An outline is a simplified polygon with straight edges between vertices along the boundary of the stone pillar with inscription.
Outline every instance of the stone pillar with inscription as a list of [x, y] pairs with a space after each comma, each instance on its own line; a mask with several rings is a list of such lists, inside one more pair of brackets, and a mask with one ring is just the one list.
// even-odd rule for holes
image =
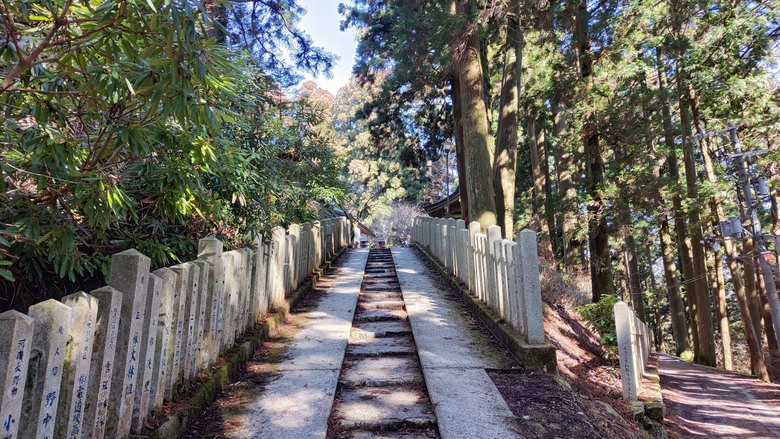
[[171, 270], [176, 273], [176, 281], [174, 289], [172, 324], [172, 334], [169, 344], [172, 349], [172, 361], [168, 368], [169, 374], [166, 380], [166, 399], [171, 399], [178, 383], [184, 361], [183, 344], [187, 330], [188, 316], [186, 305], [187, 295], [190, 290], [189, 284], [190, 276], [190, 265], [181, 264], [170, 267]]
[[159, 314], [158, 313], [157, 337], [153, 361], [156, 366], [153, 371], [151, 381], [149, 411], [162, 407], [166, 394], [166, 387], [170, 373], [170, 366], [173, 362], [174, 326], [173, 318], [174, 310], [177, 306], [174, 302], [175, 290], [177, 277], [176, 273], [168, 268], [161, 268], [152, 273], [159, 278], [161, 282]]
[[206, 327], [209, 334], [206, 340], [209, 357], [209, 364], [213, 364], [217, 359], [221, 349], [220, 343], [221, 335], [221, 327], [218, 323], [223, 312], [221, 299], [223, 295], [224, 277], [222, 256], [223, 250], [223, 243], [216, 238], [212, 236], [199, 240], [198, 258], [209, 262], [209, 288], [207, 295], [210, 306], [206, 316]]
[[524, 303], [523, 308], [525, 312], [524, 321], [524, 334], [529, 344], [545, 344], [545, 339], [543, 315], [543, 305], [541, 295], [540, 276], [537, 243], [537, 233], [531, 230], [525, 229], [518, 234], [518, 244], [520, 248], [521, 277], [523, 286], [522, 290]]
[[131, 430], [135, 433], [142, 433], [147, 415], [153, 376], [156, 366], [154, 355], [158, 341], [157, 332], [162, 289], [162, 279], [153, 274], [149, 274], [148, 291], [143, 309], [143, 316], [142, 339], [146, 342], [139, 348], [138, 367], [139, 380], [134, 399], [131, 423]]
[[0, 354], [0, 431], [2, 438], [19, 439], [20, 420], [25, 389], [34, 327], [34, 319], [16, 311], [12, 310], [0, 313], [0, 346], [5, 347]]
[[209, 296], [209, 292], [211, 283], [209, 276], [209, 263], [203, 260], [199, 259], [192, 262], [198, 267], [199, 271], [198, 293], [199, 295], [194, 341], [196, 345], [196, 355], [193, 364], [193, 376], [196, 376], [199, 371], [204, 370], [208, 367], [207, 339], [209, 333], [206, 327], [207, 315], [211, 308], [211, 302]]
[[113, 255], [112, 259], [108, 284], [122, 293], [123, 301], [116, 355], [112, 381], [112, 390], [109, 401], [108, 421], [106, 427], [106, 437], [124, 438], [129, 436], [133, 405], [139, 382], [139, 367], [138, 360], [141, 348], [146, 346], [142, 336], [142, 329], [149, 323], [144, 321], [143, 315], [148, 289], [150, 259], [136, 250], [131, 249]]
[[72, 309], [72, 323], [70, 329], [70, 340], [67, 345], [63, 367], [63, 375], [60, 390], [60, 399], [54, 437], [77, 439], [81, 437], [82, 423], [86, 398], [97, 318], [98, 306], [98, 299], [84, 292], [79, 292], [62, 298], [60, 301]]
[[119, 332], [120, 314], [123, 306], [122, 293], [111, 287], [102, 287], [89, 293], [98, 300], [97, 324], [94, 339], [94, 346], [92, 355], [82, 427], [82, 438], [105, 438], [110, 393], [112, 388], [112, 377], [115, 367], [115, 356], [117, 349], [117, 340]]
[[30, 361], [21, 419], [20, 437], [53, 437], [56, 420], [63, 367], [72, 318], [72, 308], [54, 299], [50, 299], [30, 306], [27, 314], [35, 320], [35, 326], [32, 341]]

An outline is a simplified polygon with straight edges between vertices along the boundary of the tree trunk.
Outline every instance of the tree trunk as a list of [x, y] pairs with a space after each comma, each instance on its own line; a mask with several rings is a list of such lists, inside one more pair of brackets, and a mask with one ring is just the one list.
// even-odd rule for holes
[[497, 220], [505, 239], [513, 239], [515, 186], [515, 178], [517, 157], [519, 93], [521, 80], [522, 48], [522, 37], [519, 20], [520, 8], [520, 0], [512, 0], [511, 10], [507, 17], [507, 27], [506, 48], [500, 100], [500, 114], [496, 152], [496, 156], [493, 170]]
[[673, 335], [676, 347], [676, 353], [678, 356], [691, 349], [689, 340], [687, 324], [685, 316], [685, 306], [680, 295], [678, 270], [675, 259], [672, 239], [668, 222], [668, 216], [664, 213], [660, 219], [660, 237], [661, 251], [663, 259], [665, 276], [667, 288], [667, 297], [670, 309], [670, 315]]
[[[699, 342], [699, 349], [695, 351], [695, 361], [700, 364], [716, 366], [716, 354], [711, 314], [711, 302], [707, 282], [707, 271], [705, 263], [706, 255], [702, 244], [703, 238], [701, 221], [698, 209], [689, 207], [688, 213], [690, 240], [692, 253], [693, 271], [692, 287], [689, 291], [692, 295], [694, 307], [692, 311], [696, 316], [696, 325], [695, 329]], [[677, 72], [677, 87], [680, 109], [680, 116], [683, 139], [682, 143], [683, 149], [687, 197], [693, 204], [698, 203], [699, 199], [694, 148], [692, 137], [690, 110], [690, 99], [687, 92], [687, 87], [682, 71], [683, 65], [678, 57]]]
[[543, 156], [541, 163], [542, 172], [544, 176], [544, 194], [543, 215], [545, 222], [545, 227], [542, 229], [547, 233], [549, 244], [542, 244], [547, 246], [550, 253], [549, 261], [553, 266], [557, 265], [555, 261], [558, 249], [556, 244], [557, 242], [554, 204], [552, 198], [552, 183], [550, 165], [550, 147], [549, 142], [544, 134], [546, 133], [545, 129], [544, 118], [539, 122], [543, 129], [540, 138], [540, 142], [541, 152]]
[[769, 382], [769, 377], [761, 349], [760, 334], [760, 324], [758, 327], [754, 326], [754, 319], [752, 319], [749, 307], [745, 284], [742, 277], [738, 262], [738, 257], [735, 244], [732, 238], [724, 238], [724, 243], [732, 281], [742, 321], [751, 360], [751, 370], [753, 374], [757, 375], [763, 380]]
[[[480, 57], [480, 46], [479, 33], [475, 30], [468, 36], [458, 63], [459, 68], [460, 94], [463, 127], [464, 153], [467, 186], [468, 208], [470, 220], [479, 222], [483, 231], [497, 222], [492, 180], [493, 140], [489, 133], [487, 121], [487, 110], [484, 97], [483, 72]], [[471, 3], [467, 0], [459, 0], [458, 5], [458, 13], [469, 14], [471, 10]]]
[[[723, 265], [723, 249], [719, 249], [709, 252], [711, 256], [712, 276], [711, 282], [715, 287], [718, 304], [718, 320], [721, 337], [721, 344], [724, 362], [723, 367], [727, 370], [733, 370], [733, 359], [731, 341], [731, 335], [726, 300], [726, 289]], [[719, 235], [719, 223], [725, 220], [720, 200], [714, 194], [709, 201], [712, 234]], [[714, 165], [710, 152], [708, 139], [701, 144], [702, 154], [706, 177], [711, 184], [715, 185], [717, 181]], [[699, 116], [698, 109], [694, 99], [691, 107], [696, 128], [698, 133], [704, 132]]]
[[635, 253], [634, 244], [634, 239], [629, 229], [626, 227], [624, 231], [624, 240], [623, 251], [624, 263], [627, 280], [628, 289], [630, 293], [632, 306], [638, 318], [644, 322], [647, 322], [645, 310], [644, 300], [640, 283], [638, 266]]
[[533, 107], [529, 110], [528, 121], [528, 141], [529, 153], [531, 161], [533, 184], [533, 212], [532, 229], [538, 231], [540, 236], [541, 252], [544, 257], [549, 261], [552, 257], [552, 248], [550, 236], [550, 227], [548, 223], [546, 212], [546, 176], [543, 164], [545, 160], [544, 151], [545, 134], [544, 129], [544, 119], [540, 112], [538, 107]]
[[566, 119], [559, 88], [560, 84], [554, 90], [552, 102], [553, 130], [557, 154], [560, 198], [559, 208], [562, 240], [562, 258], [564, 271], [571, 271], [577, 264], [579, 260], [579, 241], [575, 239], [575, 234], [578, 216], [577, 207], [577, 196], [572, 177], [576, 171], [573, 153], [562, 139], [565, 137], [567, 129]]
[[[588, 230], [592, 292], [592, 301], [597, 302], [602, 294], [608, 293], [611, 283], [611, 262], [609, 256], [609, 243], [605, 207], [600, 196], [604, 180], [604, 164], [600, 147], [598, 126], [590, 120], [585, 122], [583, 129], [582, 140], [584, 147], [588, 178], [587, 190], [592, 200], [588, 208]], [[589, 37], [589, 20], [590, 16], [586, 0], [578, 3], [575, 24], [575, 36], [579, 59], [579, 76], [588, 89], [592, 88], [592, 62], [591, 43]]]
[[[662, 106], [662, 121], [665, 145], [667, 150], [666, 166], [671, 182], [674, 186], [672, 201], [673, 213], [678, 252], [682, 269], [682, 283], [685, 293], [685, 299], [688, 304], [691, 326], [696, 327], [696, 315], [692, 312], [693, 308], [691, 302], [693, 295], [691, 294], [692, 288], [689, 280], [694, 278], [688, 235], [683, 212], [679, 184], [680, 179], [679, 168], [676, 151], [675, 136], [672, 121], [669, 100], [665, 99]], [[657, 63], [659, 83], [659, 89], [664, 96], [667, 89], [666, 70], [660, 52], [657, 52]], [[698, 349], [698, 339], [697, 332], [689, 327], [685, 327], [690, 333], [685, 339], [693, 338], [694, 351]], [[690, 347], [690, 343], [686, 343], [686, 347], [677, 354], [681, 356], [687, 356], [686, 352]]]
[[461, 216], [468, 225], [470, 221], [468, 206], [468, 193], [467, 189], [468, 185], [466, 174], [463, 130], [461, 104], [460, 99], [459, 81], [456, 74], [456, 78], [451, 79], [451, 97], [453, 104], [454, 130], [454, 134], [456, 146], [456, 154], [459, 190], [461, 210]]

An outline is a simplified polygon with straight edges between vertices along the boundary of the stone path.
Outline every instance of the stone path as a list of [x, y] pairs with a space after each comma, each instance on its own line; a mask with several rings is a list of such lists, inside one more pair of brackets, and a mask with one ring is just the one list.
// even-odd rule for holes
[[764, 383], [756, 379], [686, 362], [677, 358], [661, 355], [659, 359], [659, 371], [663, 396], [668, 411], [676, 415], [679, 420], [678, 425], [686, 437], [729, 438], [780, 438], [780, 386]]
[[361, 249], [348, 252], [343, 265], [314, 310], [308, 313], [308, 321], [287, 346], [284, 359], [270, 376], [265, 377], [261, 393], [237, 410], [225, 415], [225, 424], [233, 427], [224, 431], [222, 437], [237, 438], [252, 438], [305, 439], [326, 437], [327, 423], [342, 363], [368, 251]]
[[350, 250], [334, 273], [330, 273], [317, 284], [313, 300], [295, 313], [286, 341], [277, 348], [272, 348], [265, 363], [261, 355], [251, 362], [245, 375], [213, 408], [206, 427], [190, 437], [265, 438], [389, 438], [412, 439], [441, 438], [496, 439], [521, 437], [514, 416], [486, 371], [512, 368], [515, 362], [482, 331], [461, 304], [441, 291], [412, 249]]
[[390, 249], [372, 249], [369, 254], [351, 333], [337, 393], [331, 413], [331, 427], [327, 437], [334, 438], [376, 437], [377, 432], [397, 432], [402, 430], [408, 437], [437, 438], [436, 421], [425, 387], [414, 340], [407, 316]]

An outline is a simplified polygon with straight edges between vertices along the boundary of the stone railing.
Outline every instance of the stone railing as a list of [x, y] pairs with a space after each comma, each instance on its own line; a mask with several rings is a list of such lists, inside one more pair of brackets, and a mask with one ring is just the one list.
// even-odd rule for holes
[[639, 319], [626, 303], [618, 301], [614, 306], [616, 329], [621, 376], [623, 398], [627, 400], [637, 400], [643, 377], [649, 359], [651, 347], [650, 330], [647, 325]]
[[249, 247], [223, 252], [221, 240], [211, 237], [200, 240], [197, 260], [150, 272], [150, 259], [135, 250], [127, 250], [112, 256], [108, 285], [88, 293], [78, 292], [57, 301], [52, 299], [30, 306], [27, 315], [12, 310], [0, 314], [0, 438], [124, 438], [141, 431], [148, 416], [174, 395], [179, 384], [187, 382], [215, 364], [220, 355], [230, 350], [240, 335], [255, 326], [269, 310], [284, 305], [285, 296], [300, 285], [327, 260], [331, 259], [349, 242], [349, 224], [344, 217], [302, 225], [292, 224], [287, 231], [279, 227], [274, 228], [267, 243], [258, 238]]
[[497, 226], [488, 227], [487, 234], [481, 233], [479, 222], [472, 222], [467, 229], [463, 220], [417, 217], [414, 221], [412, 234], [413, 240], [430, 251], [432, 255], [440, 261], [448, 271], [467, 285], [470, 292], [489, 307], [524, 337], [529, 345], [545, 345], [536, 233], [529, 230], [523, 230], [518, 235], [517, 242], [501, 238], [501, 229]]

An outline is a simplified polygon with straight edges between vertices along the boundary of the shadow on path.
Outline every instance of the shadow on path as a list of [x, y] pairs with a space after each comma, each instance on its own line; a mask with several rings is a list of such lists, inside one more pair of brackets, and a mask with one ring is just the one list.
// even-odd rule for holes
[[705, 437], [710, 438], [780, 438], [780, 386], [763, 382], [757, 379], [704, 366], [689, 363], [678, 358], [659, 355], [659, 371], [663, 396], [668, 411], [678, 417], [678, 425], [683, 435], [693, 438]]

